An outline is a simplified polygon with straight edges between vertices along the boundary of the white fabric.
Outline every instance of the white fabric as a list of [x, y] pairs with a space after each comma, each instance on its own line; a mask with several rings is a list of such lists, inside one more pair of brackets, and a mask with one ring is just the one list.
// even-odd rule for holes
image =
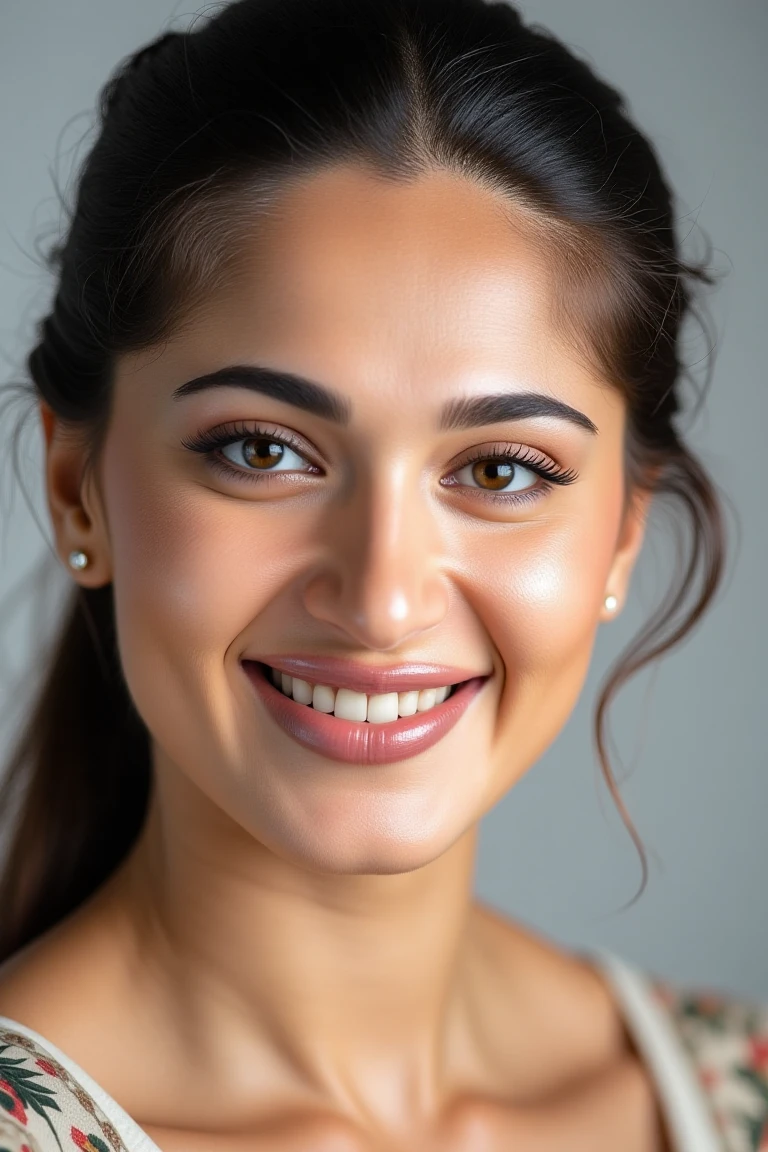
[[[654, 1080], [674, 1145], [674, 1152], [723, 1152], [723, 1144], [715, 1127], [704, 1092], [699, 1084], [689, 1058], [673, 1025], [653, 996], [646, 979], [638, 969], [604, 950], [598, 950], [589, 957], [599, 968], [613, 990], [628, 1028]], [[43, 1036], [11, 1019], [0, 1017], [0, 1025], [25, 1035], [49, 1052], [91, 1096], [120, 1134], [130, 1152], [160, 1152], [159, 1148], [125, 1111], [78, 1065]]]
[[80, 1067], [74, 1061], [42, 1035], [12, 1019], [0, 1015], [0, 1026], [28, 1037], [60, 1063], [92, 1098], [119, 1133], [129, 1152], [162, 1152], [159, 1148], [114, 1099], [110, 1096]]
[[673, 1142], [674, 1152], [723, 1152], [722, 1138], [718, 1132], [704, 1091], [698, 1080], [690, 1058], [673, 1024], [653, 995], [643, 974], [631, 965], [607, 952], [601, 950], [591, 956], [609, 982], [622, 1009], [627, 1026], [646, 1065], [653, 1077]]

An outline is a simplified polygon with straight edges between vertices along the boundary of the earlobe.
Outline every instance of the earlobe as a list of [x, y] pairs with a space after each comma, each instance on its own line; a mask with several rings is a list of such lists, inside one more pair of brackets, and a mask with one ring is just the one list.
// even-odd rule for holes
[[74, 429], [63, 428], [50, 407], [41, 401], [40, 411], [46, 446], [46, 494], [54, 534], [56, 551], [65, 564], [70, 574], [83, 573], [85, 578], [77, 581], [91, 587], [99, 587], [110, 582], [112, 577], [108, 567], [108, 549], [100, 526], [101, 518], [96, 510], [91, 514], [83, 499], [86, 440]]
[[637, 490], [628, 504], [625, 514], [619, 542], [608, 577], [604, 605], [606, 619], [616, 617], [618, 605], [626, 602], [631, 575], [643, 543], [653, 492], [645, 490]]

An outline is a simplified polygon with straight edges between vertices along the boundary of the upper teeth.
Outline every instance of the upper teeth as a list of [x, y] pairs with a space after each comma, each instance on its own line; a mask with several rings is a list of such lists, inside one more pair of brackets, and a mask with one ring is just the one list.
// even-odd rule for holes
[[323, 684], [314, 684], [270, 668], [272, 680], [275, 686], [299, 703], [312, 706], [318, 710], [349, 721], [388, 722], [429, 710], [446, 699], [451, 690], [451, 685], [428, 689], [370, 695], [344, 688], [337, 689]]

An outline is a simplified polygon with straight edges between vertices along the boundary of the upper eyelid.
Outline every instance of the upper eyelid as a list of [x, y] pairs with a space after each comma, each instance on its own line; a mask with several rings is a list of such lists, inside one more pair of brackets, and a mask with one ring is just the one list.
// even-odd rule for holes
[[[579, 473], [574, 469], [566, 469], [545, 454], [521, 444], [506, 442], [498, 452], [498, 443], [488, 450], [479, 445], [466, 450], [466, 454], [450, 470], [447, 476], [449, 480], [459, 472], [479, 461], [496, 458], [512, 460], [539, 481], [539, 492], [556, 487], [566, 487], [579, 479]], [[252, 431], [246, 435], [225, 436], [218, 445], [207, 450], [206, 455], [215, 457], [221, 453], [222, 449], [249, 439], [259, 438], [281, 443], [300, 456], [306, 455], [281, 436]], [[244, 480], [266, 480], [271, 476], [312, 474], [289, 469], [285, 472], [271, 469], [260, 472], [242, 467], [224, 457], [223, 467], [233, 476], [242, 476]], [[492, 501], [500, 501], [511, 504], [524, 503], [526, 499], [532, 498], [537, 489], [533, 489], [530, 494], [500, 491], [495, 492], [460, 484], [469, 491], [477, 491]], [[537, 459], [530, 459], [529, 450], [538, 455]], [[310, 469], [316, 469], [316, 465], [310, 463]], [[454, 488], [455, 482], [447, 485]]]
[[278, 441], [298, 453], [308, 456], [323, 454], [303, 436], [292, 431], [276, 426], [272, 428], [265, 426], [250, 429], [232, 428], [231, 424], [242, 424], [241, 420], [216, 426], [210, 429], [202, 429], [190, 437], [182, 438], [181, 443], [186, 448], [202, 452], [209, 450], [202, 445], [208, 440], [216, 441], [213, 450], [246, 440], [259, 438]]
[[[237, 420], [200, 430], [192, 440], [182, 440], [184, 446], [209, 458], [212, 465], [216, 459], [219, 467], [229, 474], [229, 479], [258, 482], [272, 477], [313, 476], [322, 465], [315, 464], [313, 456], [322, 457], [322, 453], [316, 450], [307, 452], [304, 437], [290, 429], [268, 422], [245, 427], [246, 421]], [[459, 487], [469, 492], [476, 492], [492, 501], [514, 504], [556, 488], [569, 486], [580, 479], [580, 472], [574, 468], [569, 468], [544, 451], [518, 441], [491, 442], [488, 446], [474, 445], [466, 449], [440, 482], [451, 488], [456, 486], [455, 474], [478, 461], [491, 458], [509, 458], [537, 479], [539, 487], [531, 489], [529, 494], [487, 490], [458, 482]], [[305, 459], [309, 468], [257, 471], [240, 465], [221, 454], [224, 448], [253, 438], [261, 438], [281, 443]]]
[[[277, 427], [270, 429], [265, 427], [243, 430], [230, 430], [226, 424], [199, 433], [195, 438], [216, 437], [219, 442], [213, 449], [226, 447], [239, 442], [256, 438], [273, 439], [300, 455], [310, 456], [322, 454], [310, 444], [308, 452], [302, 445], [309, 443], [300, 434]], [[532, 469], [535, 463], [545, 463], [556, 469], [565, 467], [547, 452], [521, 441], [507, 440], [504, 444], [504, 451], [511, 454], [524, 453], [534, 453], [539, 459], [529, 462]], [[473, 462], [475, 454], [482, 459], [483, 444], [465, 449], [453, 470], [463, 467], [469, 462]], [[502, 441], [489, 441], [490, 450], [497, 448]], [[191, 447], [191, 442], [184, 440], [185, 447]], [[520, 465], [525, 467], [528, 461], [520, 460]], [[316, 466], [311, 458], [306, 463]]]

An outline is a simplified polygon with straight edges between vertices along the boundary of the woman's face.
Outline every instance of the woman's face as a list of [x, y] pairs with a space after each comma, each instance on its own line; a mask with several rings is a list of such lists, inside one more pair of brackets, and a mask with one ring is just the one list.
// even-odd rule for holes
[[[86, 500], [92, 535], [73, 542], [95, 556], [80, 582], [114, 583], [119, 648], [130, 693], [152, 736], [160, 797], [184, 796], [236, 834], [242, 830], [284, 858], [320, 871], [384, 873], [410, 870], [437, 857], [475, 824], [553, 742], [572, 710], [584, 682], [606, 592], [623, 598], [642, 535], [641, 517], [622, 523], [624, 403], [618, 392], [590, 373], [554, 329], [548, 268], [534, 242], [513, 227], [498, 198], [471, 182], [442, 173], [408, 185], [383, 184], [360, 169], [342, 168], [316, 175], [289, 193], [255, 239], [245, 240], [239, 273], [168, 346], [119, 360], [112, 414], [95, 487]], [[341, 759], [298, 739], [277, 722], [242, 661], [344, 657], [366, 669], [443, 663], [487, 679], [456, 722], [433, 746], [385, 763]], [[173, 393], [190, 380], [238, 364], [299, 375], [337, 394], [345, 421], [237, 383]], [[467, 421], [440, 419], [449, 404], [526, 393], [557, 401], [576, 416], [487, 410]], [[207, 457], [187, 446], [199, 434], [231, 424], [229, 445]], [[550, 487], [524, 460], [576, 479]]]

